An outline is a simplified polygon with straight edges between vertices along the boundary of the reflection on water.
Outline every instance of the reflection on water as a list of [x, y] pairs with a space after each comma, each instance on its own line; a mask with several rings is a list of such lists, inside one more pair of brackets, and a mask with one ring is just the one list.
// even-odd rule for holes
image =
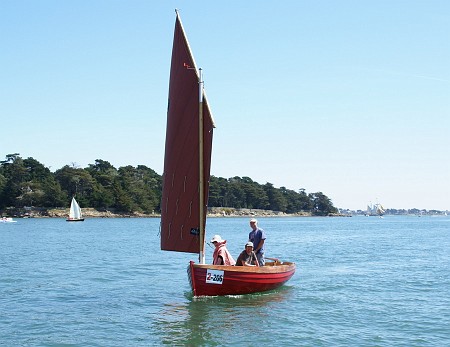
[[197, 346], [206, 344], [212, 346], [224, 344], [223, 337], [233, 334], [232, 341], [250, 342], [262, 331], [261, 322], [270, 320], [270, 313], [275, 306], [279, 306], [280, 302], [289, 302], [293, 295], [294, 287], [284, 286], [273, 291], [262, 293], [238, 296], [206, 297], [193, 297], [191, 293], [185, 293], [186, 302], [178, 303], [168, 303], [156, 314], [157, 316], [152, 323], [152, 330], [158, 333], [163, 344], [180, 344]]

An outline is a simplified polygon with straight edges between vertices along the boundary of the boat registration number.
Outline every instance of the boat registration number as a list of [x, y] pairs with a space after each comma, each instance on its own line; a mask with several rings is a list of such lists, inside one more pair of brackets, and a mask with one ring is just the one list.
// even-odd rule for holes
[[224, 276], [224, 271], [219, 270], [215, 270], [207, 269], [206, 276], [206, 283], [217, 284], [222, 284]]

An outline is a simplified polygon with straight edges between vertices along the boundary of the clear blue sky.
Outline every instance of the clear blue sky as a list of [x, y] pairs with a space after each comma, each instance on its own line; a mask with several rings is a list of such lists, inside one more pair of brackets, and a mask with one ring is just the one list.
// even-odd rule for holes
[[18, 152], [24, 158], [33, 157], [53, 171], [73, 162], [83, 168], [99, 159], [106, 160], [116, 167], [143, 164], [162, 174], [169, 72], [175, 12], [178, 7], [197, 63], [204, 70], [205, 86], [217, 127], [214, 140], [212, 174], [221, 177], [246, 176], [261, 184], [269, 182], [278, 187], [324, 193], [340, 208], [363, 209], [368, 203], [379, 201], [387, 208], [450, 209], [450, 1], [416, 1], [412, 0], [274, 1], [193, 1], [93, 0], [89, 1], [29, 0], [1, 0], [0, 5], [0, 113], [1, 120], [0, 156]]

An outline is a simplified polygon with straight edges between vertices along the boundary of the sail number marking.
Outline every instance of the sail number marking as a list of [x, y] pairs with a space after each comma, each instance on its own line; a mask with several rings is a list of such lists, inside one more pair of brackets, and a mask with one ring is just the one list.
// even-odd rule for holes
[[224, 271], [218, 270], [207, 269], [206, 276], [206, 283], [217, 284], [222, 284], [223, 282], [224, 275]]

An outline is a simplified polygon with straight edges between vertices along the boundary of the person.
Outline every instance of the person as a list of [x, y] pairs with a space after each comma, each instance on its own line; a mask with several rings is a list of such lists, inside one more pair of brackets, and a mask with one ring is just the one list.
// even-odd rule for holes
[[240, 254], [236, 262], [236, 266], [259, 266], [259, 263], [256, 255], [254, 251], [253, 250], [253, 243], [249, 241], [249, 242], [246, 243], [245, 248]]
[[264, 247], [266, 236], [264, 230], [258, 227], [258, 223], [256, 219], [252, 218], [250, 221], [250, 226], [252, 230], [249, 234], [249, 239], [253, 244], [253, 248], [256, 255], [258, 259], [258, 262], [260, 266], [264, 266], [265, 264], [265, 256], [264, 258], [265, 247]]
[[219, 235], [214, 235], [214, 236], [211, 240], [211, 242], [215, 247], [213, 254], [213, 265], [231, 265], [229, 266], [235, 265], [235, 261], [234, 259], [226, 247], [226, 240], [222, 240], [221, 236]]

